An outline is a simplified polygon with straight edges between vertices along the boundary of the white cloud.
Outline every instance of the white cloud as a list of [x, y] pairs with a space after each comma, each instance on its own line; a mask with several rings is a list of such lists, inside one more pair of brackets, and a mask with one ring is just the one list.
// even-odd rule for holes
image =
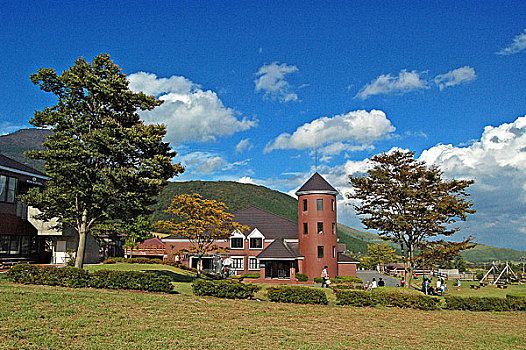
[[297, 101], [299, 96], [292, 90], [291, 86], [285, 79], [285, 75], [298, 71], [297, 67], [293, 65], [288, 65], [285, 63], [279, 64], [279, 62], [274, 62], [271, 64], [261, 66], [256, 74], [257, 79], [254, 80], [256, 92], [263, 92], [265, 97], [282, 102]]
[[404, 69], [396, 76], [389, 74], [385, 75], [381, 75], [376, 79], [362, 88], [357, 94], [355, 98], [365, 99], [373, 95], [398, 93], [399, 94], [404, 94], [412, 91], [429, 88], [428, 83], [422, 76], [425, 72], [419, 72], [414, 70], [409, 72]]
[[185, 166], [186, 170], [183, 176], [188, 174], [192, 174], [201, 173], [208, 174], [217, 170], [221, 168], [226, 162], [222, 157], [215, 153], [207, 152], [196, 151], [188, 153], [184, 154], [180, 154], [176, 157], [176, 161], [181, 162], [183, 166]]
[[222, 167], [225, 162], [223, 158], [218, 156], [214, 157], [213, 157], [205, 159], [203, 163], [201, 163], [197, 169], [200, 172], [206, 174], [213, 172], [221, 167]]
[[465, 66], [460, 68], [450, 71], [444, 74], [438, 75], [434, 78], [434, 81], [441, 91], [445, 88], [457, 85], [474, 80], [476, 77], [475, 70], [471, 67]]
[[403, 94], [418, 90], [429, 89], [433, 83], [437, 85], [441, 91], [445, 88], [457, 85], [474, 80], [476, 77], [475, 71], [472, 67], [464, 66], [443, 74], [437, 75], [432, 81], [423, 76], [427, 71], [423, 72], [402, 70], [396, 77], [390, 74], [385, 75], [381, 75], [370, 83], [366, 85], [356, 94], [354, 98], [366, 99], [370, 96], [384, 94]]
[[8, 121], [0, 121], [0, 135], [6, 135], [23, 128], [27, 128], [27, 126], [14, 124]]
[[240, 183], [255, 184], [255, 180], [252, 178], [248, 176], [244, 176], [239, 179], [236, 181]]
[[231, 170], [236, 167], [244, 166], [248, 165], [251, 160], [252, 159], [245, 159], [245, 160], [233, 162], [234, 163], [229, 163], [222, 168], [223, 171]]
[[253, 146], [248, 137], [247, 139], [243, 139], [236, 145], [235, 150], [236, 153], [242, 153], [245, 151], [247, 151], [253, 148]]
[[276, 149], [304, 149], [327, 145], [324, 149], [327, 153], [334, 154], [338, 149], [342, 150], [347, 147], [350, 151], [353, 146], [347, 143], [364, 144], [368, 144], [385, 137], [390, 133], [394, 132], [395, 128], [387, 118], [384, 112], [379, 110], [372, 110], [368, 112], [364, 110], [359, 110], [332, 117], [323, 117], [301, 126], [292, 134], [284, 133], [279, 136], [265, 147], [265, 152], [269, 152]]
[[526, 29], [524, 29], [524, 32], [514, 37], [512, 44], [508, 46], [497, 52], [496, 53], [496, 54], [501, 55], [509, 55], [513, 54], [518, 53], [526, 49]]
[[165, 102], [162, 105], [151, 111], [140, 112], [142, 117], [147, 123], [164, 123], [167, 127], [166, 139], [170, 142], [177, 144], [188, 141], [215, 141], [217, 137], [226, 136], [255, 127], [258, 121], [245, 118], [239, 119], [236, 112], [232, 109], [225, 107], [215, 92], [208, 90], [202, 90], [198, 85], [183, 77], [175, 76], [168, 78], [159, 78], [153, 73], [140, 72], [129, 75], [130, 89], [134, 91], [141, 91], [147, 94], [152, 94]]

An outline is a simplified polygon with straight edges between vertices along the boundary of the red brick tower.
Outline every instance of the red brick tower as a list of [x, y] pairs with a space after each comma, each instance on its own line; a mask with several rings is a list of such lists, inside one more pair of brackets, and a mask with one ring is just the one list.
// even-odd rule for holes
[[328, 272], [330, 277], [335, 277], [338, 269], [337, 260], [337, 220], [336, 197], [338, 193], [323, 177], [316, 172], [296, 193], [298, 197], [298, 217], [299, 253], [304, 257], [302, 273], [306, 274], [310, 280], [316, 277], [320, 277], [324, 266], [328, 266]]

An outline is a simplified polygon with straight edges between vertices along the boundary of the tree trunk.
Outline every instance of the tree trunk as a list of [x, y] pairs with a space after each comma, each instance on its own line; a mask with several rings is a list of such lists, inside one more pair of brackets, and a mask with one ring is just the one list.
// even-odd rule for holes
[[408, 251], [406, 262], [406, 274], [405, 278], [406, 282], [406, 288], [411, 288], [411, 283], [413, 275], [414, 270], [413, 265], [413, 247], [412, 245], [407, 247], [407, 253]]
[[77, 250], [75, 263], [75, 267], [83, 269], [86, 242], [86, 238], [87, 234], [86, 230], [87, 226], [86, 221], [87, 223], [87, 211], [86, 208], [83, 212], [82, 217], [80, 224], [77, 228], [79, 238]]
[[201, 274], [202, 258], [202, 254], [200, 254], [198, 255], [197, 272], [197, 278], [200, 278]]

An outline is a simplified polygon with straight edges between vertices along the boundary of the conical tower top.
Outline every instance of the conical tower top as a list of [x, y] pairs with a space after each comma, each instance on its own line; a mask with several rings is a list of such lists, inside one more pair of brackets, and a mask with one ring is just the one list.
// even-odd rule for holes
[[338, 195], [338, 191], [333, 187], [316, 171], [314, 174], [296, 193], [297, 196], [309, 194], [325, 194]]

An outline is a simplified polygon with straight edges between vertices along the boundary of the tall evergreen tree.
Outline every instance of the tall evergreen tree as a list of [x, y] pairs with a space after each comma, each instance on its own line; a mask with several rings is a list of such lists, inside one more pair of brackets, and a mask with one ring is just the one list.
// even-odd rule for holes
[[145, 125], [137, 113], [142, 110], [151, 110], [162, 103], [154, 97], [129, 91], [127, 77], [107, 54], [100, 54], [90, 63], [83, 58], [77, 59], [74, 65], [59, 75], [52, 69], [44, 67], [30, 77], [34, 84], [56, 96], [57, 104], [35, 112], [30, 122], [33, 126], [52, 129], [53, 133], [43, 145], [44, 150], [26, 152], [29, 158], [45, 160], [45, 171], [51, 179], [42, 193], [33, 188], [24, 199], [42, 211], [41, 219], [58, 218], [60, 226], [73, 226], [78, 231], [79, 237], [75, 266], [83, 268], [86, 237], [96, 225], [121, 222], [149, 213], [148, 206], [155, 202], [154, 197], [159, 194], [168, 179], [184, 171], [180, 164], [172, 164], [171, 160], [176, 154], [163, 139], [166, 132], [164, 125]]
[[428, 239], [439, 235], [450, 236], [460, 229], [450, 225], [459, 220], [465, 221], [468, 213], [473, 215], [472, 202], [467, 199], [468, 194], [465, 189], [474, 182], [470, 180], [443, 180], [441, 171], [435, 167], [428, 167], [423, 163], [414, 159], [414, 152], [395, 151], [391, 153], [382, 153], [371, 158], [375, 166], [368, 171], [367, 176], [359, 177], [349, 176], [354, 192], [346, 194], [348, 198], [358, 200], [354, 208], [359, 215], [365, 215], [360, 221], [369, 229], [375, 229], [384, 238], [396, 242], [402, 246], [406, 263], [406, 279], [408, 287], [413, 273], [415, 261], [415, 249], [421, 247]]

